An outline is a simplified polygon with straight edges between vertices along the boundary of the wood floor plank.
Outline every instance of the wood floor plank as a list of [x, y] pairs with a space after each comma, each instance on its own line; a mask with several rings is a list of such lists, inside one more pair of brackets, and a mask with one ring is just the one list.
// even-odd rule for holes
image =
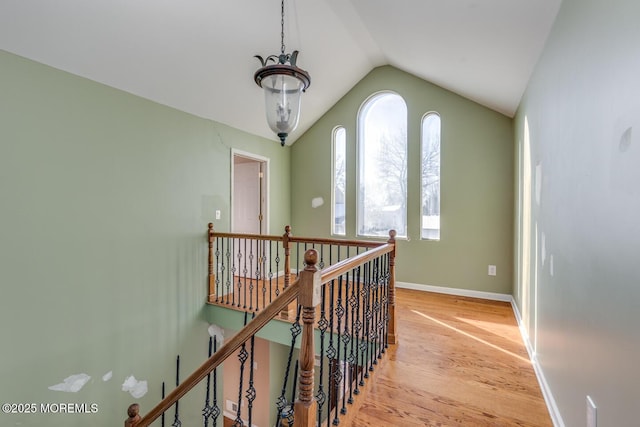
[[510, 304], [505, 303], [402, 289], [398, 289], [396, 299], [399, 344], [390, 347], [384, 361], [376, 369], [375, 378], [363, 399], [354, 406], [355, 414], [348, 425], [357, 426], [508, 426], [539, 427], [553, 426], [532, 366], [521, 338]]

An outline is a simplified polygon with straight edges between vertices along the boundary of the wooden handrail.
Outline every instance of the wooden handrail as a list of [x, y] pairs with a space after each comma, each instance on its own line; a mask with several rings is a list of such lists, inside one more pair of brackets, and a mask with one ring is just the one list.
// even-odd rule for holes
[[321, 271], [321, 283], [323, 284], [335, 279], [336, 279], [345, 273], [350, 271], [359, 265], [363, 264], [376, 258], [384, 254], [392, 252], [395, 248], [395, 244], [385, 243], [384, 245], [362, 253], [353, 257], [351, 257], [332, 265]]
[[373, 241], [355, 240], [340, 239], [324, 238], [319, 238], [301, 237], [291, 236], [290, 239], [291, 242], [305, 243], [322, 244], [327, 245], [350, 246], [356, 246], [370, 248], [377, 247], [382, 245], [386, 243], [386, 242]]
[[265, 309], [261, 311], [240, 331], [228, 341], [215, 353], [197, 369], [183, 382], [179, 385], [171, 392], [136, 424], [135, 427], [147, 427], [195, 386], [232, 354], [245, 342], [249, 339], [271, 320], [286, 306], [297, 297], [300, 291], [300, 282], [297, 280], [286, 289], [269, 305]]
[[272, 235], [266, 235], [243, 233], [238, 233], [222, 232], [212, 231], [212, 237], [237, 238], [241, 238], [255, 240], [283, 241], [282, 236]]
[[[356, 246], [370, 248], [378, 247], [385, 244], [386, 242], [345, 239], [326, 238], [304, 237], [295, 236], [290, 233], [290, 226], [285, 226], [286, 232], [289, 242], [320, 244], [344, 246]], [[257, 240], [280, 241], [284, 240], [283, 235], [267, 235], [243, 233], [222, 232], [218, 232], [213, 229], [213, 224], [209, 223], [210, 237], [237, 238], [241, 238]]]

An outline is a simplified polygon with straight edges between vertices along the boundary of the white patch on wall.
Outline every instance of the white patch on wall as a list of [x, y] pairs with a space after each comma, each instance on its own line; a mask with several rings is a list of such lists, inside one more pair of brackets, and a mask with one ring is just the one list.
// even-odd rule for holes
[[147, 381], [139, 381], [132, 375], [125, 379], [125, 381], [122, 386], [122, 391], [129, 392], [133, 398], [141, 398], [146, 394], [148, 390]]
[[113, 373], [113, 371], [109, 371], [109, 372], [102, 376], [102, 380], [105, 382], [106, 382], [112, 379]]
[[316, 197], [312, 199], [311, 204], [312, 208], [317, 208], [323, 205], [324, 203], [324, 201], [322, 197]]
[[208, 328], [208, 332], [211, 337], [216, 337], [216, 341], [219, 348], [223, 343], [224, 337], [224, 330], [219, 326], [214, 324], [210, 324]]
[[64, 379], [63, 382], [52, 386], [48, 387], [49, 390], [57, 391], [70, 392], [75, 393], [82, 389], [83, 387], [91, 378], [89, 375], [83, 373], [79, 374], [72, 375]]
[[535, 177], [535, 196], [536, 204], [539, 206], [541, 202], [542, 179], [542, 163], [538, 163], [536, 166]]

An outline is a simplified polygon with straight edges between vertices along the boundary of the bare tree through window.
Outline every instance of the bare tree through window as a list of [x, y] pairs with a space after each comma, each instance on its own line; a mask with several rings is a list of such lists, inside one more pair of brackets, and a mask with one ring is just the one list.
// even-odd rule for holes
[[383, 92], [373, 96], [365, 102], [359, 114], [358, 168], [359, 172], [358, 217], [358, 234], [365, 236], [387, 236], [390, 229], [395, 229], [400, 237], [406, 237], [407, 233], [406, 221], [407, 195], [407, 107], [401, 96], [390, 92]]
[[421, 176], [421, 183], [422, 201], [421, 208], [422, 212], [421, 221], [421, 239], [440, 240], [440, 160], [441, 142], [440, 138], [441, 128], [440, 116], [436, 113], [429, 113], [424, 116], [422, 123]]

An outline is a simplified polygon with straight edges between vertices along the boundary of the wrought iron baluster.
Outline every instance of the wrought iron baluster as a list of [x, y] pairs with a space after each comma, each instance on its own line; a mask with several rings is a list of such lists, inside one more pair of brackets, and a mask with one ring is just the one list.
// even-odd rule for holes
[[360, 277], [356, 284], [357, 302], [356, 310], [355, 333], [357, 345], [355, 346], [356, 352], [355, 356], [358, 367], [358, 372], [357, 376], [359, 376], [361, 380], [356, 380], [356, 384], [354, 392], [356, 395], [360, 393], [359, 387], [364, 385], [362, 374], [363, 359], [362, 356], [364, 348], [363, 347], [364, 344], [362, 339], [364, 326], [363, 319], [364, 321], [363, 285], [366, 280], [366, 270], [363, 266], [359, 266]]
[[320, 312], [320, 318], [318, 322], [318, 328], [320, 332], [320, 359], [319, 380], [318, 391], [316, 394], [316, 399], [318, 406], [318, 425], [321, 424], [322, 413], [323, 407], [326, 401], [326, 394], [324, 391], [324, 379], [325, 339], [328, 323], [326, 316], [326, 286], [322, 286]]
[[262, 285], [262, 292], [263, 300], [262, 309], [266, 308], [267, 302], [267, 293], [266, 270], [266, 247], [267, 242], [265, 239], [258, 243], [261, 245], [259, 260], [259, 264], [257, 272], [258, 281], [260, 281]]
[[254, 277], [252, 277], [252, 273], [254, 265], [254, 261], [257, 265], [258, 254], [254, 253], [254, 249], [253, 242], [256, 241], [256, 253], [257, 251], [257, 239], [250, 239], [249, 242], [249, 266], [248, 270], [249, 286], [249, 297], [250, 299], [249, 310], [253, 310], [253, 292], [255, 288], [256, 294], [255, 293], [256, 300], [256, 304], [255, 309], [258, 310], [258, 302], [259, 288], [257, 279]]
[[344, 367], [342, 387], [343, 385], [342, 396], [342, 404], [341, 413], [346, 415], [347, 411], [346, 405], [347, 397], [346, 388], [347, 380], [350, 376], [349, 374], [351, 366], [347, 359], [348, 359], [347, 353], [349, 344], [352, 338], [349, 326], [349, 287], [352, 286], [349, 278], [354, 276], [352, 272], [347, 272], [344, 288], [344, 299], [343, 299], [345, 308], [344, 313], [345, 317], [344, 322], [344, 329], [342, 334]]
[[[162, 384], [162, 388], [161, 393], [162, 399], [163, 401], [166, 396], [165, 393], [165, 383], [163, 380]], [[165, 425], [165, 413], [164, 411], [161, 415], [161, 427], [164, 427]]]
[[247, 274], [248, 270], [247, 265], [247, 242], [247, 238], [243, 239], [244, 245], [244, 261], [242, 274], [244, 286], [243, 287], [243, 297], [244, 295], [243, 302], [243, 309], [247, 309], [247, 302], [248, 298], [247, 291], [248, 290], [247, 283]]
[[325, 266], [324, 261], [324, 249], [325, 245], [321, 245], [320, 250], [320, 257], [318, 265], [318, 267], [320, 270], [324, 269]]
[[[298, 304], [296, 318], [290, 329], [292, 338], [288, 356], [286, 369], [280, 396], [278, 398], [276, 403], [277, 409], [277, 426], [281, 426], [281, 421], [283, 417], [287, 419], [289, 425], [293, 425], [293, 402], [288, 402], [286, 398], [286, 388], [289, 381], [289, 376], [291, 368], [291, 363], [293, 358], [293, 354], [297, 337], [301, 334], [302, 330], [300, 323], [301, 309], [302, 307]], [[297, 378], [294, 378], [294, 383], [296, 382]]]
[[[180, 427], [182, 424], [179, 418], [179, 400], [175, 402], [174, 422], [172, 423], [172, 427]], [[180, 357], [178, 354], [176, 361], [176, 387], [178, 387], [180, 383]]]
[[368, 342], [369, 326], [369, 317], [370, 313], [368, 293], [369, 295], [369, 284], [371, 272], [369, 262], [364, 265], [365, 276], [361, 288], [362, 320], [363, 324], [362, 331], [362, 337], [360, 345], [362, 361], [362, 366], [360, 386], [365, 386], [364, 379], [369, 377], [368, 370], [367, 372], [368, 362], [369, 346]]
[[329, 370], [329, 382], [330, 384], [328, 392], [327, 419], [328, 423], [331, 418], [331, 414], [332, 406], [337, 406], [337, 397], [335, 391], [336, 389], [334, 379], [336, 352], [334, 345], [334, 310], [335, 312], [334, 303], [334, 297], [335, 279], [325, 285], [329, 287], [329, 342], [329, 346], [327, 350], [327, 355], [330, 369]]
[[232, 243], [231, 239], [226, 239], [227, 243], [227, 248], [225, 253], [226, 257], [227, 274], [225, 283], [226, 289], [226, 296], [225, 300], [226, 304], [230, 303], [229, 299], [229, 295], [232, 294], [232, 288], [233, 276], [235, 269], [232, 264], [232, 255], [233, 251], [232, 248]]
[[[252, 417], [253, 403], [256, 397], [256, 390], [254, 386], [254, 357], [255, 339], [255, 335], [251, 335], [250, 361], [250, 365], [249, 369], [250, 375], [249, 382], [249, 386], [247, 390], [246, 396], [248, 403], [248, 426], [252, 427]], [[252, 318], [255, 318], [255, 314], [254, 312]]]
[[[209, 421], [213, 422], [213, 427], [216, 427], [217, 423], [217, 419], [220, 414], [220, 409], [217, 404], [217, 368], [207, 375], [206, 386], [206, 391], [205, 406], [202, 411], [203, 417], [203, 423], [204, 427], [209, 427]], [[209, 337], [208, 354], [209, 359], [217, 350], [217, 336]], [[211, 390], [213, 387], [213, 402], [211, 402]], [[213, 383], [211, 380], [213, 377]]]
[[351, 289], [351, 295], [349, 299], [349, 303], [351, 310], [351, 327], [352, 337], [350, 345], [350, 353], [348, 359], [351, 369], [348, 403], [352, 404], [354, 401], [353, 395], [359, 393], [358, 387], [357, 376], [358, 369], [357, 368], [357, 356], [358, 336], [359, 330], [358, 326], [359, 312], [359, 301], [358, 284], [361, 278], [361, 270], [359, 266], [354, 270], [353, 277], [353, 281]]
[[[248, 358], [248, 353], [246, 349], [246, 340], [242, 345], [240, 350], [238, 354], [238, 359], [240, 362], [240, 372], [238, 390], [238, 398], [236, 416], [233, 426], [236, 427], [242, 427], [244, 424], [241, 417], [242, 400], [242, 396], [244, 377], [245, 364]], [[247, 317], [248, 313], [246, 311], [244, 314], [244, 324], [246, 327], [247, 321]]]
[[221, 244], [222, 238], [216, 238], [215, 251], [215, 291], [216, 295], [215, 300], [217, 302], [221, 302], [221, 297], [222, 293], [220, 275], [221, 275], [220, 266], [220, 250], [219, 248]]
[[365, 375], [366, 378], [370, 377], [368, 372], [373, 371], [374, 349], [372, 343], [372, 336], [374, 336], [374, 302], [373, 293], [375, 272], [372, 262], [367, 262], [368, 265], [371, 271], [367, 285], [367, 337], [368, 341], [367, 350], [368, 371]]
[[[233, 273], [232, 280], [234, 283], [234, 288], [232, 291], [232, 306], [240, 306], [240, 293], [241, 289], [240, 274], [240, 261], [241, 257], [240, 250], [240, 239], [232, 239], [233, 245], [232, 255], [233, 263]], [[238, 283], [235, 282], [237, 276]], [[236, 259], [238, 263], [236, 267]], [[237, 287], [237, 293], [235, 288], [235, 287]], [[235, 302], [237, 298], [237, 303]]]
[[385, 259], [384, 263], [385, 267], [384, 284], [384, 289], [385, 293], [384, 300], [384, 312], [385, 316], [384, 323], [384, 348], [387, 349], [389, 345], [389, 341], [388, 337], [390, 316], [389, 309], [389, 304], [390, 300], [389, 296], [390, 276], [390, 254], [385, 254]]
[[336, 399], [334, 419], [333, 421], [334, 425], [339, 424], [339, 415], [340, 397], [337, 391], [341, 389], [341, 384], [343, 376], [341, 366], [342, 366], [341, 353], [342, 327], [342, 321], [344, 314], [344, 308], [342, 302], [343, 301], [342, 296], [344, 279], [344, 275], [338, 276], [338, 288], [335, 311], [336, 317], [336, 323], [337, 323], [335, 332], [337, 335], [336, 368], [334, 371], [334, 387], [336, 391]]
[[374, 279], [372, 283], [374, 306], [373, 327], [371, 339], [373, 343], [372, 362], [373, 365], [377, 365], [377, 359], [381, 358], [379, 336], [379, 332], [381, 325], [380, 283], [380, 257], [372, 260], [374, 267]]
[[[279, 250], [280, 245], [276, 243], [276, 255], [275, 259], [276, 267], [276, 272], [279, 272], [279, 268], [281, 259], [280, 257]], [[276, 286], [275, 293], [276, 297], [280, 295], [280, 290], [278, 277], [276, 277]]]

